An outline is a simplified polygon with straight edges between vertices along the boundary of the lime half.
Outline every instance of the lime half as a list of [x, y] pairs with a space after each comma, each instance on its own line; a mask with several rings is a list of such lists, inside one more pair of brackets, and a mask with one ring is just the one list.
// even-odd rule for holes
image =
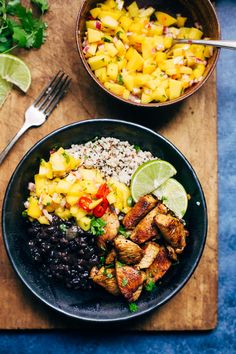
[[21, 89], [22, 91], [26, 92], [30, 86], [31, 82], [31, 74], [29, 69], [27, 65], [20, 59], [19, 58], [9, 54], [0, 54], [0, 76], [7, 81], [15, 85]]
[[12, 86], [13, 85], [0, 77], [0, 107], [2, 106], [11, 90]]
[[173, 178], [170, 178], [163, 184], [157, 189], [152, 193], [164, 202], [163, 203], [179, 218], [181, 218], [185, 215], [188, 205], [188, 199], [187, 194], [184, 188], [178, 181]]
[[171, 177], [176, 174], [176, 170], [171, 164], [166, 161], [160, 160], [153, 160], [145, 163], [138, 167], [132, 178], [131, 183], [131, 193], [133, 198], [136, 203], [140, 197], [144, 195], [152, 192], [155, 190], [166, 181]]

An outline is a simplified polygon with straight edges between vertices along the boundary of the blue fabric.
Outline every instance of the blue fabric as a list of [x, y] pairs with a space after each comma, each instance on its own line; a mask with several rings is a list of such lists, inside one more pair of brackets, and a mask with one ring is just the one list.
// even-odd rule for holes
[[[236, 212], [234, 199], [236, 194], [236, 147], [236, 51], [223, 50], [218, 66], [218, 110], [219, 130], [218, 134], [219, 146], [219, 323], [217, 329], [210, 332], [170, 333], [161, 333], [149, 334], [145, 333], [112, 335], [95, 334], [93, 330], [91, 335], [80, 334], [76, 332], [55, 331], [51, 332], [0, 332], [0, 353], [4, 354], [53, 353], [87, 354], [91, 353], [104, 354], [108, 353], [119, 354], [145, 353], [150, 354], [164, 353], [171, 354], [177, 353], [184, 354], [198, 353], [221, 354], [231, 354], [236, 353], [236, 275], [236, 232], [235, 228]], [[236, 0], [217, 0], [217, 7], [222, 27], [222, 36], [226, 39], [236, 39]]]

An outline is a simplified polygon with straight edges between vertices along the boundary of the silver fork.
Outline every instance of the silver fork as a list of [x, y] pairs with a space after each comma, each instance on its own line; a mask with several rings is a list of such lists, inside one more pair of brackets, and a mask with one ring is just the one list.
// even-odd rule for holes
[[22, 127], [6, 147], [0, 154], [0, 164], [1, 164], [11, 149], [18, 140], [29, 128], [41, 126], [47, 119], [64, 95], [70, 84], [71, 80], [64, 72], [60, 70], [55, 76], [49, 84], [40, 94], [29, 108], [25, 111], [25, 121]]

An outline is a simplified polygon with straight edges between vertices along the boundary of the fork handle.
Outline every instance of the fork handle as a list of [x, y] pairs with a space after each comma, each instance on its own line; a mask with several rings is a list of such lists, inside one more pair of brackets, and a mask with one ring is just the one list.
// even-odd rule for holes
[[18, 140], [30, 127], [30, 126], [26, 121], [18, 132], [9, 143], [6, 147], [0, 154], [0, 166], [7, 155], [14, 145]]

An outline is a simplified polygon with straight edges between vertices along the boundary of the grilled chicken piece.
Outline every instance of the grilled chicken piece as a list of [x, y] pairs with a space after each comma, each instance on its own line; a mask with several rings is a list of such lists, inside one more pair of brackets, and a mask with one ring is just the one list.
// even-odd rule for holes
[[120, 291], [117, 282], [116, 277], [116, 273], [114, 268], [109, 268], [101, 267], [99, 270], [97, 267], [93, 267], [91, 270], [90, 274], [90, 278], [97, 284], [101, 286], [110, 293], [115, 296], [116, 296], [120, 295]]
[[157, 200], [151, 195], [146, 195], [142, 197], [138, 200], [138, 201], [132, 208], [125, 216], [123, 220], [123, 225], [124, 225], [126, 229], [133, 229], [144, 216], [156, 206], [157, 202]]
[[144, 281], [144, 277], [141, 271], [138, 270], [131, 266], [124, 265], [119, 262], [116, 262], [116, 275], [117, 281], [120, 291], [127, 301], [131, 302], [133, 301], [133, 297], [135, 293], [138, 289], [143, 283]]
[[109, 241], [111, 241], [117, 236], [119, 227], [120, 225], [117, 215], [112, 207], [110, 207], [106, 210], [108, 211], [100, 218], [107, 224], [104, 226], [104, 233], [98, 237], [98, 245], [100, 249], [106, 250], [106, 243]]
[[157, 256], [151, 265], [146, 271], [147, 278], [146, 282], [147, 284], [151, 281], [155, 283], [158, 280], [163, 277], [170, 267], [172, 263], [168, 256], [168, 253], [165, 247], [161, 245], [158, 253]]
[[155, 222], [157, 226], [163, 235], [164, 238], [167, 243], [174, 248], [176, 253], [182, 253], [186, 245], [186, 237], [188, 233], [185, 229], [183, 224], [181, 223], [179, 219], [176, 218], [169, 214], [165, 215], [158, 214], [154, 219]]
[[143, 255], [143, 250], [135, 243], [129, 240], [128, 240], [123, 236], [120, 235], [114, 239], [114, 244], [117, 251], [119, 260], [124, 263], [129, 265], [133, 265], [139, 263]]
[[[130, 302], [134, 302], [137, 301], [141, 294], [143, 289], [143, 284], [141, 284], [138, 288], [133, 294], [132, 298], [131, 298]], [[143, 281], [143, 283], [146, 279], [146, 274], [144, 272], [140, 272], [142, 273]]]
[[154, 242], [149, 242], [148, 244], [144, 246], [143, 251], [144, 249], [144, 253], [143, 257], [140, 262], [136, 267], [139, 269], [144, 269], [150, 267], [151, 263], [152, 264], [156, 257], [159, 251], [160, 247], [159, 245]]
[[114, 248], [108, 253], [108, 254], [105, 261], [105, 264], [108, 265], [112, 263], [114, 263], [116, 256], [116, 252]]
[[174, 248], [170, 246], [166, 246], [166, 250], [167, 248], [169, 258], [174, 261], [177, 261], [178, 257], [177, 259], [177, 255]]
[[167, 208], [161, 203], [160, 203], [143, 218], [132, 232], [130, 238], [130, 239], [138, 244], [141, 244], [149, 240], [154, 237], [158, 236], [159, 234], [158, 229], [154, 221], [154, 218], [157, 214], [162, 213], [167, 213]]

